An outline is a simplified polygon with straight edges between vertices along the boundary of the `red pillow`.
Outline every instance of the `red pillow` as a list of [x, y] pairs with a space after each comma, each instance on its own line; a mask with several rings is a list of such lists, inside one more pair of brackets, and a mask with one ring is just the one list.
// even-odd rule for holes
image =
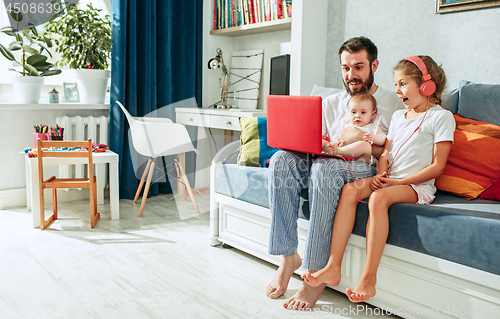
[[500, 126], [465, 118], [459, 115], [454, 115], [456, 123], [456, 129], [454, 135], [454, 142], [452, 146], [444, 172], [440, 177], [436, 178], [435, 184], [438, 189], [449, 192], [468, 199], [473, 199], [478, 197], [500, 179], [500, 161], [497, 159], [500, 154]]
[[479, 198], [481, 199], [485, 199], [494, 200], [500, 201], [500, 179], [499, 179], [495, 181], [492, 186], [483, 193], [481, 195]]

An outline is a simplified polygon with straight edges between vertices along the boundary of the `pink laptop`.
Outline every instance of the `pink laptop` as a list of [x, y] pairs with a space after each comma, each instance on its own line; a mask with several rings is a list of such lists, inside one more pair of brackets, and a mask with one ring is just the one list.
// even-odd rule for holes
[[[326, 156], [343, 157], [337, 155], [322, 153], [322, 98], [317, 96], [297, 96], [275, 95], [269, 95], [267, 98], [267, 142], [270, 147], [312, 154]], [[343, 158], [352, 159], [348, 157]]]

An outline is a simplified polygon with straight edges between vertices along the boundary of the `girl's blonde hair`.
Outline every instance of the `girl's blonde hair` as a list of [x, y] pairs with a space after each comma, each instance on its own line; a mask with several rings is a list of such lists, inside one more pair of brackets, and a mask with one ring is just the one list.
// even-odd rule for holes
[[[436, 91], [430, 96], [430, 101], [435, 104], [442, 105], [442, 93], [445, 87], [446, 83], [446, 76], [444, 71], [441, 66], [436, 63], [431, 57], [423, 55], [418, 55], [422, 60], [427, 68], [427, 72], [431, 75], [431, 80], [435, 83], [436, 87]], [[394, 71], [398, 70], [403, 72], [403, 73], [416, 81], [419, 86], [421, 85], [423, 81], [422, 77], [423, 75], [419, 68], [412, 62], [408, 60], [403, 59], [395, 66]]]

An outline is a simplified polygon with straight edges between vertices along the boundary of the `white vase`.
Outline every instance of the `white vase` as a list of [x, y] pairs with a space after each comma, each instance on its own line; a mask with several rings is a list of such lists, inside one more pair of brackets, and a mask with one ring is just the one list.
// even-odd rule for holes
[[111, 74], [110, 70], [84, 69], [78, 69], [74, 71], [76, 76], [80, 98], [80, 102], [86, 104], [104, 104], [109, 80]]
[[41, 92], [44, 82], [44, 77], [30, 76], [12, 76], [12, 81], [14, 88], [16, 99], [18, 103], [39, 103], [40, 96]]

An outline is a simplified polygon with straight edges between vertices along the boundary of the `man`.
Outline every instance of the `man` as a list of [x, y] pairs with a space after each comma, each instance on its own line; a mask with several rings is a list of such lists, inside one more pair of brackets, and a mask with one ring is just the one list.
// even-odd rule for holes
[[[289, 281], [295, 270], [302, 266], [312, 272], [323, 268], [327, 263], [329, 257], [333, 222], [341, 190], [344, 185], [359, 179], [374, 176], [377, 168], [359, 161], [350, 161], [348, 165], [344, 160], [327, 157], [310, 157], [304, 154], [279, 150], [271, 159], [269, 170], [269, 196], [272, 218], [269, 251], [270, 255], [282, 255], [282, 262], [276, 274], [267, 288], [266, 295], [274, 299], [279, 297], [285, 293]], [[347, 40], [339, 50], [343, 79], [346, 91], [325, 98], [323, 102], [323, 135], [329, 137], [330, 141], [343, 141], [348, 144], [353, 140], [359, 140], [363, 133], [355, 129], [342, 132], [342, 121], [347, 118], [348, 109], [347, 104], [350, 96], [362, 92], [367, 92], [373, 95], [377, 101], [378, 116], [380, 116], [380, 125], [386, 135], [393, 111], [404, 107], [397, 95], [375, 85], [373, 74], [378, 69], [377, 48], [368, 38], [358, 37]], [[303, 261], [297, 252], [298, 239], [297, 226], [300, 190], [309, 187], [310, 214], [308, 235]], [[282, 305], [289, 309], [307, 309], [313, 307], [321, 295], [326, 285], [312, 287], [305, 282], [294, 296]], [[373, 153], [378, 158], [383, 148], [374, 146]], [[330, 150], [332, 145], [325, 145], [324, 150]]]

